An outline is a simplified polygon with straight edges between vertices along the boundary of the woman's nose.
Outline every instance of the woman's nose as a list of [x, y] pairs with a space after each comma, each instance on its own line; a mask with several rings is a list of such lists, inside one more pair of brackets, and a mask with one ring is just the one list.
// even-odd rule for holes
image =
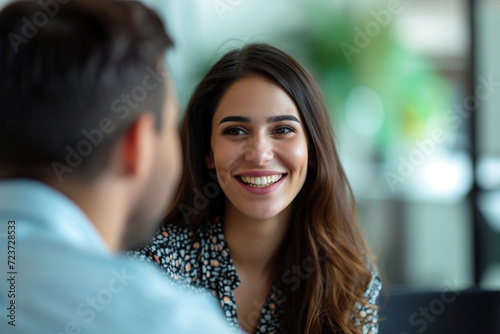
[[262, 165], [269, 161], [273, 159], [274, 155], [273, 152], [272, 143], [267, 139], [262, 136], [256, 136], [249, 141], [247, 146], [245, 150], [245, 154], [244, 156], [246, 160], [255, 164], [256, 165]]

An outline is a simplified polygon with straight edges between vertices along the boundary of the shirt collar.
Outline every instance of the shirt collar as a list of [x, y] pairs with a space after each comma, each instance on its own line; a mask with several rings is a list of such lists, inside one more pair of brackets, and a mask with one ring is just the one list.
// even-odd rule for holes
[[19, 220], [19, 224], [26, 224], [29, 228], [25, 231], [39, 231], [59, 240], [63, 240], [74, 247], [83, 248], [88, 251], [106, 254], [111, 254], [103, 239], [83, 211], [72, 201], [62, 193], [41, 182], [29, 179], [11, 179], [0, 181], [0, 214], [6, 214], [12, 219]]

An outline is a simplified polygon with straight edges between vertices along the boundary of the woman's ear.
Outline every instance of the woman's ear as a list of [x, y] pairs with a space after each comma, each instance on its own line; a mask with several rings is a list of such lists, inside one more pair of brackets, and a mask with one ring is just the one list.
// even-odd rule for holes
[[208, 169], [214, 169], [215, 167], [213, 155], [212, 149], [211, 151], [210, 149], [209, 153], [206, 154], [205, 159], [205, 164]]

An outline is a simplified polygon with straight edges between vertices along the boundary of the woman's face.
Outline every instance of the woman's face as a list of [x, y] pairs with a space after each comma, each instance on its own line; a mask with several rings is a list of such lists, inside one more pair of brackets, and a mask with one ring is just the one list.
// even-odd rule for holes
[[230, 204], [244, 215], [257, 219], [266, 219], [271, 218], [285, 211], [290, 205], [301, 189], [305, 181], [308, 167], [308, 142], [305, 129], [295, 104], [285, 91], [275, 84], [258, 77], [249, 77], [236, 82], [229, 87], [223, 96], [212, 119], [211, 152], [207, 157], [207, 168], [215, 168], [222, 188]]

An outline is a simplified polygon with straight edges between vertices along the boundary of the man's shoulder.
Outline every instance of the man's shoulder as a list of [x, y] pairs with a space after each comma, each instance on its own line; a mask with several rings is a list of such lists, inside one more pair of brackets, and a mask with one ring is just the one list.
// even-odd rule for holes
[[[102, 301], [109, 297], [115, 299], [114, 303], [109, 303], [110, 307], [108, 316], [118, 321], [125, 315], [130, 315], [134, 323], [130, 325], [136, 328], [135, 332], [147, 332], [158, 333], [175, 332], [197, 333], [201, 332], [216, 333], [220, 332], [225, 333], [229, 331], [217, 301], [207, 295], [190, 295], [175, 288], [167, 282], [165, 277], [160, 274], [159, 269], [151, 264], [143, 263], [120, 257], [112, 260], [109, 264], [108, 280], [99, 289], [95, 297], [97, 302]], [[195, 322], [194, 319], [200, 319], [202, 322]]]
[[[115, 257], [82, 251], [62, 245], [45, 245], [43, 253], [25, 244], [25, 251], [20, 258], [15, 285], [18, 322], [15, 327], [23, 332], [64, 332], [67, 326], [87, 332], [122, 332], [127, 333], [137, 332], [159, 333], [180, 332], [193, 333], [226, 331], [226, 326], [216, 301], [206, 297], [188, 296], [170, 286], [158, 272], [158, 269], [125, 257]], [[196, 324], [193, 320], [200, 317], [206, 322], [207, 327]]]

